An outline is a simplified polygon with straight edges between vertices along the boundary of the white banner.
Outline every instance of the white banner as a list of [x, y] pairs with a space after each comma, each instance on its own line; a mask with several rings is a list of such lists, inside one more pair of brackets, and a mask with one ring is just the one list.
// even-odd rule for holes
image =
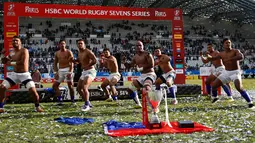
[[212, 73], [215, 68], [213, 67], [200, 67], [200, 76], [208, 76]]

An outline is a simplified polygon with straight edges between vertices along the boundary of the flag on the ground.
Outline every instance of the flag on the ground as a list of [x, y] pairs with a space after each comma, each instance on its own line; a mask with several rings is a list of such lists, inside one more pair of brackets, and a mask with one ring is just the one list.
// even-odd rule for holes
[[90, 118], [86, 118], [72, 117], [58, 117], [60, 118], [55, 118], [54, 120], [61, 123], [72, 125], [78, 125], [86, 123], [93, 123], [94, 121], [94, 119]]
[[104, 123], [103, 122], [104, 131], [107, 135], [115, 137], [132, 136], [142, 135], [153, 134], [158, 134], [169, 133], [173, 134], [178, 133], [183, 133], [188, 134], [186, 133], [201, 132], [210, 132], [214, 130], [214, 129], [204, 126], [198, 123], [194, 122], [194, 128], [179, 128], [178, 123], [179, 122], [171, 122], [172, 127], [169, 127], [167, 123], [165, 122], [161, 122], [162, 128], [158, 129], [149, 129], [144, 126], [141, 122], [130, 122], [132, 123], [124, 122], [119, 122], [112, 120], [109, 121]]

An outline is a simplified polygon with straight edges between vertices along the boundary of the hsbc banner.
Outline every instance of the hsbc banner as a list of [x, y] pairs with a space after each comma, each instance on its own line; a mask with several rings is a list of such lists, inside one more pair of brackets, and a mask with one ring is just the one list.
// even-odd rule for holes
[[[93, 100], [105, 100], [106, 98], [106, 97], [103, 92], [96, 89], [89, 89], [90, 95], [90, 99]], [[128, 93], [128, 88], [116, 88], [116, 89], [118, 93], [118, 95], [117, 93], [119, 99], [131, 99], [131, 98]], [[70, 97], [69, 96], [65, 99], [69, 100]]]
[[157, 9], [139, 8], [117, 7], [113, 7], [91, 6], [75, 6], [69, 5], [47, 4], [37, 4], [15, 3], [11, 3], [7, 2], [3, 5], [7, 5], [13, 9], [7, 10], [6, 16], [31, 16], [42, 17], [73, 18], [99, 18], [108, 19], [106, 18], [115, 19], [135, 19], [139, 20], [143, 19], [154, 20], [169, 20], [173, 19], [173, 9]]
[[[20, 3], [4, 2], [4, 48], [8, 51], [12, 46], [12, 36], [19, 35], [18, 22], [19, 17], [30, 17], [37, 18], [35, 17], [50, 18], [78, 18], [105, 19], [128, 20], [167, 20], [172, 21], [173, 41], [172, 44], [173, 50], [173, 54], [175, 61], [175, 69], [178, 69], [178, 71], [175, 82], [178, 84], [185, 84], [184, 56], [183, 31], [183, 26], [182, 9], [154, 8], [139, 8], [117, 7], [89, 6], [81, 6], [50, 4], [34, 4]], [[5, 67], [5, 77], [6, 75], [6, 65]]]
[[[29, 103], [33, 102], [27, 91], [21, 91], [17, 92], [12, 92], [8, 98], [7, 102], [12, 103]], [[40, 98], [40, 102], [51, 102], [56, 101], [56, 97], [53, 92], [50, 91], [52, 90], [45, 90], [43, 91], [38, 91], [38, 93]], [[102, 91], [100, 91], [96, 89], [89, 89], [90, 95], [90, 100], [104, 100], [107, 98]], [[128, 93], [127, 88], [117, 88], [118, 95], [118, 99], [131, 99]], [[71, 100], [70, 96], [68, 94], [68, 89], [67, 87], [65, 88], [60, 88], [61, 94], [62, 95], [64, 100], [66, 101]], [[81, 96], [78, 95], [80, 94], [75, 94], [75, 100], [82, 100]]]

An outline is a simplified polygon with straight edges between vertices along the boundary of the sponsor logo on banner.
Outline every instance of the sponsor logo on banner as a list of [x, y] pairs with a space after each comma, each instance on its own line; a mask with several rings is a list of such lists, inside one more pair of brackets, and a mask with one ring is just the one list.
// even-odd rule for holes
[[167, 17], [166, 12], [155, 11], [155, 16], [158, 17], [166, 17], [166, 15]]
[[179, 11], [178, 9], [174, 11], [174, 20], [181, 20], [180, 15], [180, 9]]
[[39, 13], [39, 9], [38, 8], [34, 8], [30, 6], [29, 8], [29, 6], [25, 6], [25, 13]]
[[43, 84], [44, 83], [53, 83], [54, 81], [54, 79], [52, 78], [46, 78], [41, 80]]
[[7, 24], [6, 27], [9, 28], [16, 28], [18, 26], [15, 24], [9, 23], [11, 24]]
[[174, 34], [174, 39], [182, 39], [182, 34]]
[[181, 47], [181, 43], [176, 43], [176, 47], [179, 48]]
[[127, 77], [127, 79], [128, 81], [132, 81], [136, 79], [138, 79], [138, 77], [136, 76], [131, 76]]
[[181, 31], [183, 29], [180, 27], [174, 27], [174, 31]]
[[8, 42], [8, 46], [11, 47], [12, 47], [12, 42]]
[[[106, 97], [105, 98], [104, 93], [96, 89], [89, 89], [90, 95], [90, 99], [95, 100], [101, 99], [105, 99]], [[116, 88], [116, 89], [118, 93], [118, 98], [123, 99], [130, 99], [130, 97], [128, 93], [128, 89], [126, 88]]]
[[183, 72], [184, 74], [183, 69], [176, 69], [176, 74], [183, 74]]
[[127, 90], [118, 90], [118, 96], [124, 96], [129, 95]]
[[105, 95], [99, 91], [95, 90], [91, 90], [90, 93], [90, 97], [99, 97]]
[[14, 48], [10, 48], [9, 50], [9, 54], [10, 56], [14, 56], [15, 54]]
[[178, 16], [179, 17], [174, 17], [174, 20], [180, 20], [182, 19]]
[[[57, 14], [74, 15], [82, 15], [99, 16], [124, 16], [143, 17], [147, 17], [151, 16], [151, 15], [150, 11], [130, 10], [112, 10], [94, 9], [90, 9], [72, 8], [44, 8], [44, 13], [47, 14]], [[26, 12], [33, 13], [39, 13], [39, 12], [38, 8], [34, 8], [28, 7], [28, 9], [26, 9]], [[166, 16], [166, 13], [164, 12], [160, 12], [156, 14], [159, 16], [164, 17]]]
[[103, 77], [96, 77], [94, 80], [94, 82], [102, 82], [107, 78]]
[[17, 32], [6, 32], [6, 37], [11, 38], [17, 35]]
[[176, 50], [179, 54], [181, 52], [181, 48], [177, 48]]
[[10, 71], [14, 71], [14, 67], [12, 66], [7, 66], [7, 71], [12, 72]]
[[14, 9], [15, 5], [12, 3], [8, 5], [7, 17], [8, 16], [15, 16], [16, 15], [14, 11]]
[[177, 10], [174, 11], [174, 16], [179, 16], [180, 12], [181, 11], [177, 9]]

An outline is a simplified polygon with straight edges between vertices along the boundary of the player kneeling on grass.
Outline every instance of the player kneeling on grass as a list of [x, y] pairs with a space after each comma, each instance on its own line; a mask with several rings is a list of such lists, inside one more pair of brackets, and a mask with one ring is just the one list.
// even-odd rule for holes
[[[110, 54], [110, 52], [108, 48], [105, 48], [103, 51], [104, 56], [102, 57], [100, 62], [102, 66], [104, 66], [109, 70], [110, 74], [107, 79], [105, 79], [101, 85], [97, 87], [101, 90], [102, 89], [107, 97], [109, 97], [105, 100], [109, 102], [114, 100], [117, 101], [117, 92], [115, 86], [116, 83], [120, 80], [121, 76], [119, 72], [118, 71], [118, 64], [116, 58]], [[107, 87], [110, 86], [110, 90], [110, 91], [109, 91]], [[112, 94], [111, 96], [110, 93], [111, 90]]]
[[164, 54], [162, 54], [160, 48], [156, 48], [158, 49], [155, 49], [154, 54], [158, 59], [155, 63], [155, 65], [158, 65], [161, 69], [163, 72], [163, 74], [157, 78], [155, 83], [156, 89], [156, 90], [160, 90], [160, 85], [164, 83], [169, 87], [169, 92], [170, 96], [172, 99], [172, 104], [177, 104], [178, 102], [176, 98], [176, 94], [175, 89], [173, 85], [176, 74], [170, 63], [170, 57]]
[[29, 57], [29, 53], [27, 49], [23, 48], [22, 47], [21, 39], [19, 38], [20, 37], [14, 36], [12, 40], [12, 44], [14, 49], [10, 54], [9, 56], [2, 58], [2, 63], [7, 65], [9, 66], [13, 66], [14, 68], [14, 72], [5, 79], [0, 85], [0, 113], [3, 113], [4, 111], [3, 107], [4, 105], [5, 97], [5, 93], [7, 89], [19, 83], [23, 83], [29, 90], [29, 93], [32, 94], [35, 105], [35, 108], [37, 112], [43, 112], [43, 110], [39, 105], [39, 96], [37, 92], [35, 87], [35, 83], [33, 82], [30, 74], [28, 71]]

